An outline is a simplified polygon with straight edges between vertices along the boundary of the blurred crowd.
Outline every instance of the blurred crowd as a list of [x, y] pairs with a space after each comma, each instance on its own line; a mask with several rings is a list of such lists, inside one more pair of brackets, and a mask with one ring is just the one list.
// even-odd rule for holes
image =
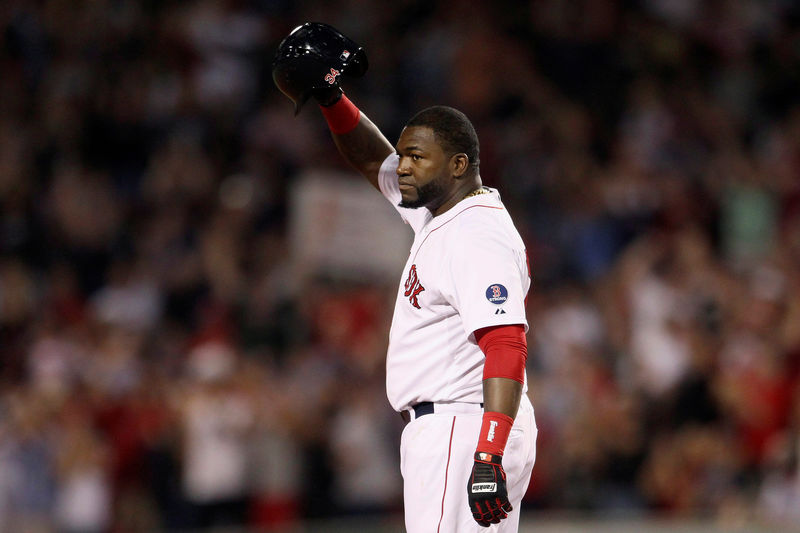
[[499, 189], [528, 247], [534, 278], [529, 300], [529, 386], [539, 425], [538, 457], [525, 508], [608, 514], [662, 515], [787, 524], [800, 522], [800, 90], [800, 8], [791, 0], [497, 0], [293, 1], [284, 0], [6, 0], [0, 8], [0, 531], [87, 533], [195, 529], [228, 524], [270, 528], [316, 517], [397, 512], [401, 507], [398, 445], [402, 422], [385, 401], [383, 360], [397, 280], [355, 282], [320, 272], [298, 279], [289, 257], [290, 187], [294, 178], [311, 168], [346, 170], [313, 103], [294, 118], [290, 102], [271, 84], [270, 60], [281, 38], [303, 20], [328, 21], [365, 46], [371, 66], [366, 78], [344, 85], [349, 95], [394, 141], [407, 118], [425, 105], [448, 104], [465, 111], [479, 131], [483, 182]]

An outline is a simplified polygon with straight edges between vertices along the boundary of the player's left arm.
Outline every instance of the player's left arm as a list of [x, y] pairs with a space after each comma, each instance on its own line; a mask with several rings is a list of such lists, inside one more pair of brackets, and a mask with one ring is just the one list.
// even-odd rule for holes
[[506, 486], [506, 476], [501, 462], [507, 441], [519, 406], [523, 389], [527, 349], [524, 324], [489, 326], [474, 332], [475, 338], [486, 357], [483, 378], [484, 410], [483, 421], [476, 448], [473, 469], [467, 486], [469, 502], [474, 518], [478, 524], [487, 527], [504, 519], [513, 508], [509, 501]]
[[521, 324], [494, 326], [480, 329], [474, 333], [477, 342], [486, 357], [484, 366], [483, 385], [484, 405], [485, 411], [501, 413], [509, 417], [513, 420], [518, 410], [523, 389], [525, 369], [527, 357], [527, 342], [525, 334], [525, 326]]
[[523, 388], [523, 384], [517, 381], [506, 378], [488, 378], [483, 380], [484, 411], [501, 413], [513, 419], [519, 407]]
[[469, 504], [476, 522], [485, 527], [502, 521], [512, 509], [506, 489], [506, 476], [502, 464], [503, 455], [523, 393], [527, 355], [525, 298], [530, 285], [530, 276], [524, 247], [494, 210], [476, 210], [461, 220], [457, 244], [452, 249], [449, 264], [452, 282], [443, 290], [454, 308], [458, 310], [467, 335], [476, 342], [485, 356], [482, 379], [484, 411], [482, 426], [478, 436], [473, 468], [467, 486]]

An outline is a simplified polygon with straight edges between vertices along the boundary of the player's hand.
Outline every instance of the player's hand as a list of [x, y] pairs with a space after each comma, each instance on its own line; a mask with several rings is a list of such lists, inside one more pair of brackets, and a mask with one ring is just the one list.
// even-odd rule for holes
[[320, 105], [328, 107], [336, 103], [342, 96], [343, 92], [337, 83], [331, 87], [312, 90], [311, 95]]
[[502, 466], [502, 456], [480, 452], [475, 452], [474, 463], [467, 487], [469, 505], [476, 522], [485, 527], [501, 522], [513, 508], [508, 499], [506, 483], [506, 475]]

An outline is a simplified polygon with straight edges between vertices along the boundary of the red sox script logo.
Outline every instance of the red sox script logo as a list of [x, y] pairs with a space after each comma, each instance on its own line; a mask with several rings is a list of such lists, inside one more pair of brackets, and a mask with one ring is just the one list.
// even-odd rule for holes
[[330, 73], [325, 76], [324, 79], [328, 84], [333, 85], [335, 82], [340, 73], [339, 71], [331, 67], [330, 72]]
[[420, 284], [415, 264], [410, 268], [407, 280], [405, 282], [405, 290], [404, 295], [409, 298], [410, 303], [416, 308], [420, 308], [418, 301], [418, 295], [426, 289]]

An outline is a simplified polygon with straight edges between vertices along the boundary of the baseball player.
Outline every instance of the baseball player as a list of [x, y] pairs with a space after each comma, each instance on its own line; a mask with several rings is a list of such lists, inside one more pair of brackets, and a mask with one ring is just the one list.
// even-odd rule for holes
[[389, 200], [416, 235], [399, 285], [387, 352], [387, 394], [391, 404], [407, 422], [401, 437], [401, 471], [404, 481], [405, 526], [410, 533], [489, 531], [514, 532], [518, 530], [520, 502], [528, 486], [535, 458], [536, 428], [533, 409], [526, 393], [526, 333], [525, 298], [531, 282], [524, 245], [496, 190], [482, 186], [479, 170], [479, 143], [474, 129], [464, 113], [441, 105], [420, 111], [405, 126], [394, 148], [380, 131], [339, 89], [341, 75], [363, 75], [367, 65], [363, 49], [328, 25], [308, 23], [295, 29], [280, 46], [273, 67], [273, 78], [280, 89], [295, 102], [296, 113], [309, 97], [317, 99], [341, 155]]

